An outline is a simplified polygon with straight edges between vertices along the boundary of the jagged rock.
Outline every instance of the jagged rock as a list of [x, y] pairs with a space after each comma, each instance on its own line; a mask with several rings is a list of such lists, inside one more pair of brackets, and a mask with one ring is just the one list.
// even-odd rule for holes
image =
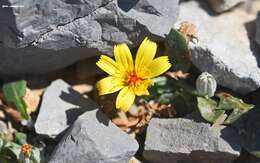
[[231, 163], [240, 153], [240, 148], [237, 137], [237, 133], [233, 128], [229, 128], [224, 126], [219, 126], [211, 128], [209, 124], [205, 123], [200, 123], [187, 119], [180, 118], [174, 119], [165, 119], [153, 118], [150, 122], [147, 131], [145, 143], [144, 155], [145, 159], [154, 163], [221, 163]]
[[209, 2], [211, 6], [214, 10], [214, 11], [219, 13], [225, 11], [229, 10], [241, 3], [246, 2], [246, 0], [209, 0]]
[[40, 108], [40, 109], [35, 125], [35, 129], [36, 133], [50, 137], [55, 138], [68, 128], [68, 127], [72, 125], [79, 115], [80, 115], [89, 109], [95, 109], [99, 107], [89, 99], [84, 97], [80, 94], [72, 89], [69, 85], [62, 80], [59, 79], [51, 83], [51, 84], [46, 90], [43, 96], [42, 102]]
[[5, 7], [0, 9], [0, 41], [0, 73], [5, 74], [40, 74], [45, 73], [62, 68], [79, 60], [100, 54], [111, 54], [113, 45], [120, 42], [125, 42], [132, 46], [136, 46], [141, 40], [146, 35], [159, 39], [167, 34], [176, 21], [178, 14], [178, 0], [164, 0], [160, 1], [154, 0], [126, 0], [122, 1], [114, 0], [74, 0], [55, 0], [51, 1], [33, 0], [25, 0], [21, 1], [15, 0], [4, 0], [0, 2], [0, 6], [21, 5], [21, 7]]
[[[237, 136], [240, 136], [243, 148], [253, 155], [259, 158], [257, 159], [260, 160], [260, 141], [259, 137], [260, 133], [260, 120], [259, 122], [260, 114], [260, 109], [256, 107], [248, 112], [248, 113], [240, 117], [235, 123], [231, 124], [233, 126], [239, 131]], [[250, 158], [253, 159], [253, 158], [255, 157]]]
[[259, 46], [260, 48], [260, 12], [258, 12], [256, 22], [256, 34], [255, 39]]
[[105, 114], [100, 111], [101, 110], [95, 109], [97, 110], [88, 111], [79, 117], [72, 127], [63, 138], [60, 143], [59, 143], [50, 160], [49, 163], [69, 163], [73, 162], [78, 163], [127, 163], [134, 155], [138, 149], [138, 144], [136, 140], [125, 133], [119, 128], [112, 123]]
[[260, 70], [258, 66], [260, 60], [258, 55], [259, 53], [256, 48], [251, 44], [250, 39], [253, 35], [250, 29], [250, 22], [255, 19], [255, 15], [250, 15], [240, 10], [236, 10], [213, 17], [205, 10], [206, 6], [204, 2], [190, 1], [181, 3], [178, 24], [182, 21], [189, 21], [196, 25], [198, 30], [198, 43], [194, 46], [192, 44], [192, 50], [191, 59], [195, 66], [203, 72], [206, 71], [213, 75], [216, 79], [218, 84], [231, 89], [239, 93], [244, 94], [254, 91], [260, 87]]

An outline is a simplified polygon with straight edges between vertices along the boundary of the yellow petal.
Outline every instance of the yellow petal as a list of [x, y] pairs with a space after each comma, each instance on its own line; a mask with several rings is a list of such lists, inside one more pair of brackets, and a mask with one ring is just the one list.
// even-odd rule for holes
[[109, 77], [104, 78], [97, 82], [97, 87], [99, 95], [101, 95], [113, 93], [117, 91], [118, 91], [124, 87], [124, 82], [119, 78], [111, 76], [107, 76]]
[[114, 47], [114, 54], [116, 61], [116, 62], [118, 65], [121, 71], [128, 72], [128, 73], [133, 71], [134, 66], [133, 63], [132, 55], [127, 45], [125, 44], [119, 44]]
[[116, 62], [112, 59], [107, 56], [103, 55], [102, 54], [99, 60], [96, 64], [97, 66], [110, 75], [115, 75], [117, 72], [118, 71]]
[[159, 57], [153, 60], [151, 64], [150, 64], [148, 68], [149, 72], [149, 73], [145, 75], [145, 78], [152, 78], [162, 74], [168, 70], [171, 66], [171, 64], [170, 64], [168, 56], [162, 56], [160, 57]]
[[135, 69], [136, 73], [140, 74], [142, 70], [144, 70], [152, 61], [156, 53], [157, 47], [156, 43], [153, 42], [146, 38], [145, 38], [141, 44], [137, 52], [135, 63]]
[[139, 96], [150, 95], [149, 91], [146, 89], [136, 89], [135, 92], [136, 95]]
[[133, 89], [135, 94], [138, 96], [147, 95], [149, 95], [148, 87], [152, 85], [153, 85], [153, 81], [149, 79], [141, 81], [140, 80], [140, 84], [139, 82], [136, 86], [135, 85]]
[[133, 91], [130, 87], [124, 87], [119, 93], [116, 100], [116, 108], [121, 110], [125, 111], [125, 112], [129, 110], [129, 109], [133, 103], [135, 98], [135, 95]]

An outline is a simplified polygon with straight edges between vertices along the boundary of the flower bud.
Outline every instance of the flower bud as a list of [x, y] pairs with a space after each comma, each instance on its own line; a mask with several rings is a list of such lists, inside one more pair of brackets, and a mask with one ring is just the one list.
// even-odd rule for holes
[[204, 72], [197, 78], [196, 83], [196, 88], [199, 95], [204, 96], [210, 97], [214, 96], [217, 86], [217, 83], [215, 79], [212, 75], [207, 72]]

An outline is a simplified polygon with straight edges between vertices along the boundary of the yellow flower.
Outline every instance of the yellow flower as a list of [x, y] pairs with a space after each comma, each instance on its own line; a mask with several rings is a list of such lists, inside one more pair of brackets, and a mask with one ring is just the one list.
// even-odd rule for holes
[[167, 56], [162, 56], [154, 59], [156, 53], [157, 47], [156, 43], [153, 42], [146, 38], [145, 38], [141, 44], [137, 52], [135, 63], [133, 61], [131, 53], [127, 45], [123, 44], [116, 45], [114, 48], [115, 61], [107, 56], [102, 55], [97, 63], [96, 62], [97, 66], [107, 73], [109, 74], [109, 76], [100, 80], [97, 84], [99, 95], [103, 95], [113, 93], [121, 90], [118, 95], [116, 101], [116, 108], [124, 111], [128, 111], [130, 107], [133, 103], [136, 95], [138, 96], [145, 95], [149, 95], [148, 88], [149, 86], [153, 85], [152, 77], [153, 78], [163, 73], [169, 69], [171, 65]]

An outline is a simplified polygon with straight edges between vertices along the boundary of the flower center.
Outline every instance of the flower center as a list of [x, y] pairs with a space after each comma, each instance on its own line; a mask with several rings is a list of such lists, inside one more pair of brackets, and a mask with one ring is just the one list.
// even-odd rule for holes
[[134, 72], [130, 74], [128, 78], [128, 84], [131, 85], [136, 85], [137, 82], [141, 80], [141, 78], [137, 76], [138, 75]]

